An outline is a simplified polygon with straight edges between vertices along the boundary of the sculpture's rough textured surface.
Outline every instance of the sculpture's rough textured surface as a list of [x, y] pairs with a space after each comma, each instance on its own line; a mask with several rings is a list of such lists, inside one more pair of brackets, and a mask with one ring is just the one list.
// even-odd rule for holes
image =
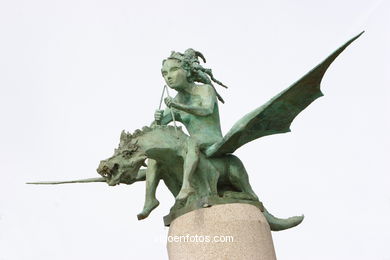
[[[145, 219], [159, 203], [155, 195], [157, 186], [161, 179], [177, 200], [164, 220], [165, 225], [169, 225], [176, 218], [190, 211], [219, 204], [241, 203], [250, 204], [257, 207], [262, 211], [272, 230], [282, 230], [296, 226], [303, 220], [303, 216], [284, 219], [277, 218], [268, 213], [251, 187], [246, 170], [240, 159], [231, 154], [237, 149], [247, 143], [263, 136], [288, 132], [293, 119], [317, 98], [323, 95], [320, 89], [320, 83], [328, 67], [345, 48], [361, 35], [361, 33], [343, 45], [317, 66], [292, 85], [265, 104], [249, 113], [239, 120], [224, 137], [221, 131], [218, 106], [218, 101], [224, 101], [215, 89], [213, 82], [223, 86], [221, 82], [215, 79], [211, 70], [201, 66], [198, 58], [205, 60], [202, 54], [190, 48], [184, 53], [173, 52], [163, 63], [161, 72], [168, 86], [177, 91], [177, 96], [164, 98], [168, 109], [155, 111], [155, 120], [150, 127], [145, 127], [132, 133], [122, 132], [119, 146], [112, 157], [101, 161], [97, 171], [103, 178], [80, 181], [87, 182], [105, 181], [112, 186], [122, 183], [131, 184], [137, 181], [146, 181], [145, 205], [137, 219]], [[166, 124], [180, 120], [189, 132], [189, 136], [179, 129]], [[140, 168], [146, 165], [146, 169]]]

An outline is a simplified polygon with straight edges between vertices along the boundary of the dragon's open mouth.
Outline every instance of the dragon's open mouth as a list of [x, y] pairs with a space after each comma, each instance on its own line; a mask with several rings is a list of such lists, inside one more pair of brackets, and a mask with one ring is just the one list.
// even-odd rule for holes
[[114, 167], [110, 167], [106, 165], [103, 165], [103, 167], [99, 169], [98, 168], [98, 173], [102, 175], [105, 178], [110, 178], [116, 174], [118, 170], [119, 166], [120, 165], [116, 163], [112, 166]]

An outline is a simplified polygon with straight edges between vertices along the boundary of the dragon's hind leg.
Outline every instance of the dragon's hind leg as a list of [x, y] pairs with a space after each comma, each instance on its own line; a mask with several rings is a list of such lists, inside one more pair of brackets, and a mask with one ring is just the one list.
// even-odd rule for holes
[[[258, 200], [258, 198], [254, 191], [252, 189], [251, 184], [250, 186], [248, 175], [246, 171], [244, 166], [240, 160], [240, 159], [233, 155], [229, 155], [228, 157], [227, 155], [227, 162], [229, 163], [228, 170], [228, 174], [229, 180], [232, 186], [236, 189], [242, 193], [240, 197], [244, 196], [249, 198], [252, 200]], [[227, 196], [230, 193], [226, 193]]]

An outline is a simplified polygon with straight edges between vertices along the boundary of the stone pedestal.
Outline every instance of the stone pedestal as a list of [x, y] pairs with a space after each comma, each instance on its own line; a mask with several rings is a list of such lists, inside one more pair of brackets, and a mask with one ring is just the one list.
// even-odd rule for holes
[[188, 213], [177, 218], [172, 222], [169, 229], [167, 245], [169, 260], [189, 260], [208, 259], [216, 260], [220, 259], [227, 260], [246, 260], [276, 260], [275, 252], [270, 229], [268, 224], [262, 213], [257, 207], [247, 204], [236, 203], [232, 204], [217, 205], [207, 208], [199, 209]]

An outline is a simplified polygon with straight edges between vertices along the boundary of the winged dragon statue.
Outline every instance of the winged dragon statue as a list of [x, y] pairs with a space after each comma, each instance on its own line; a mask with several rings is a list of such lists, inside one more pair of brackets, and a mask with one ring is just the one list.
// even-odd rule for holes
[[[268, 212], [251, 187], [246, 170], [240, 159], [233, 154], [238, 148], [251, 141], [264, 136], [289, 132], [291, 123], [297, 115], [315, 100], [323, 95], [320, 88], [321, 81], [327, 69], [340, 53], [363, 33], [363, 31], [340, 47], [322, 62], [293, 84], [266, 103], [247, 114], [236, 123], [228, 133], [210, 145], [206, 146], [199, 154], [193, 173], [190, 177], [193, 191], [182, 198], [176, 200], [168, 215], [164, 217], [164, 225], [169, 225], [175, 218], [193, 210], [218, 204], [235, 203], [247, 203], [258, 207], [264, 214], [273, 231], [283, 230], [296, 226], [302, 222], [304, 216], [296, 216], [285, 219], [277, 218]], [[150, 127], [145, 127], [132, 133], [122, 132], [119, 146], [115, 151], [113, 156], [105, 160], [101, 161], [97, 170], [101, 177], [81, 180], [57, 182], [34, 182], [29, 184], [51, 184], [101, 182], [105, 182], [112, 186], [122, 183], [129, 184], [140, 181], [146, 181], [146, 191], [145, 204], [142, 212], [138, 215], [138, 219], [145, 219], [159, 203], [155, 195], [158, 183], [162, 179], [170, 191], [177, 198], [181, 194], [186, 165], [190, 137], [179, 128], [166, 125], [155, 124]], [[189, 49], [196, 59], [194, 63], [198, 73], [194, 81], [206, 84], [214, 89], [217, 99], [224, 101], [215, 90], [211, 80], [221, 85], [224, 85], [213, 78], [212, 71], [199, 66], [196, 58], [200, 57], [205, 61], [202, 54]], [[174, 120], [174, 100], [169, 99], [165, 101], [171, 108], [171, 114]], [[172, 54], [174, 59], [184, 59], [185, 54]], [[184, 117], [183, 114], [177, 113], [178, 117]], [[170, 69], [175, 70], [171, 65]]]

